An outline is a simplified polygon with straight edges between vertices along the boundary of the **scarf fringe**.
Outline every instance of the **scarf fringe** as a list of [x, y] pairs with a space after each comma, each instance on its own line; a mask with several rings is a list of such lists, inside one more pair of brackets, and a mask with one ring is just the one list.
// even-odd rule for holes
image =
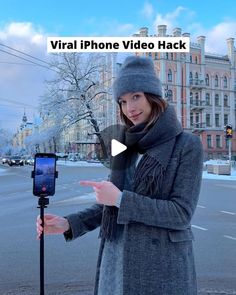
[[135, 172], [134, 179], [135, 189], [138, 193], [142, 193], [151, 197], [155, 198], [154, 194], [161, 193], [161, 188], [164, 176], [165, 170], [161, 163], [156, 159], [147, 154], [143, 156], [144, 158], [142, 162], [141, 160]]
[[[161, 193], [161, 188], [165, 170], [161, 163], [156, 159], [147, 154], [144, 155], [135, 171], [134, 178], [134, 191], [139, 194], [143, 194], [144, 196], [152, 198], [156, 198], [157, 194]], [[116, 236], [116, 230], [118, 225], [117, 222], [118, 212], [118, 208], [114, 206], [104, 206], [103, 216], [102, 218], [102, 222], [99, 235], [100, 238], [104, 238], [109, 241], [115, 240]]]
[[109, 241], [111, 241], [115, 239], [116, 237], [116, 230], [117, 226], [118, 208], [114, 206], [104, 206], [102, 221], [101, 228], [100, 226], [99, 238], [103, 238]]

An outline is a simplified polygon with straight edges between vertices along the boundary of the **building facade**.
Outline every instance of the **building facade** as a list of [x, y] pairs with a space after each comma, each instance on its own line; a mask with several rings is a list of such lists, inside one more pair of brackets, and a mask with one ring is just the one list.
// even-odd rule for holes
[[[200, 137], [204, 148], [204, 159], [228, 159], [229, 149], [231, 145], [232, 154], [232, 158], [236, 160], [236, 135], [234, 131], [230, 146], [228, 141], [225, 137], [225, 126], [230, 123], [235, 131], [236, 124], [236, 52], [233, 38], [227, 39], [227, 54], [222, 55], [205, 52], [206, 37], [202, 36], [198, 36], [196, 42], [190, 42], [190, 53], [175, 53], [155, 52], [137, 53], [137, 55], [143, 55], [148, 56], [153, 59], [157, 74], [162, 82], [164, 96], [168, 103], [174, 106], [178, 117], [183, 127], [186, 131], [195, 133]], [[100, 131], [113, 124], [120, 123], [119, 118], [119, 109], [115, 101], [112, 96], [112, 85], [122, 63], [122, 59], [118, 53], [110, 53], [103, 56], [102, 65], [97, 81], [99, 81], [99, 88], [105, 90], [92, 101], [93, 117], [82, 120], [61, 133], [53, 142], [46, 140], [40, 145], [43, 145], [43, 151], [51, 151], [71, 153], [80, 153], [83, 157], [87, 158], [95, 156], [94, 152], [97, 140], [93, 126], [93, 119], [95, 119]], [[190, 33], [182, 33], [181, 28], [175, 28], [171, 35], [167, 35], [167, 25], [159, 25], [155, 36], [161, 37], [176, 36], [190, 37]], [[56, 124], [44, 117], [42, 123], [39, 127], [39, 134]], [[22, 135], [25, 139], [26, 125], [18, 134], [14, 141], [20, 142], [24, 146]], [[139, 37], [149, 37], [148, 28], [145, 27], [140, 29], [138, 34], [133, 35]]]
[[[212, 158], [227, 158], [229, 151], [229, 142], [225, 138], [225, 126], [230, 123], [235, 131], [236, 103], [236, 69], [235, 65], [236, 55], [236, 51], [234, 45], [234, 39], [230, 38], [226, 40], [228, 50], [227, 55], [219, 55], [205, 52], [205, 36], [199, 36], [196, 43], [191, 42], [189, 53], [144, 53], [154, 60], [156, 71], [163, 84], [163, 92], [167, 101], [175, 107], [178, 117], [181, 122], [184, 129], [190, 132], [194, 132], [200, 136], [204, 147], [204, 160]], [[167, 35], [167, 25], [158, 25], [156, 36], [163, 37], [171, 36], [175, 37], [190, 37], [189, 33], [182, 33], [180, 28], [174, 28], [172, 35]], [[232, 156], [236, 158], [236, 138], [234, 133], [231, 143], [232, 143]], [[138, 34], [134, 35], [148, 37], [148, 28], [141, 28]]]

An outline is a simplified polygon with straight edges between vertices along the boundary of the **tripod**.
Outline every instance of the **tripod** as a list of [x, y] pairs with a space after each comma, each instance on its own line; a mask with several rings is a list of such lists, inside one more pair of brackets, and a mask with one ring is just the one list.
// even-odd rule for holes
[[[48, 197], [55, 194], [55, 180], [58, 176], [58, 172], [56, 170], [56, 162], [57, 158], [55, 154], [49, 153], [37, 153], [35, 156], [34, 169], [31, 173], [31, 178], [35, 179], [34, 180], [33, 187], [33, 194], [38, 197], [38, 208], [40, 208], [40, 218], [42, 222], [42, 227], [44, 228], [44, 208], [46, 208], [49, 203]], [[40, 239], [40, 295], [44, 295], [44, 229], [43, 230]]]
[[[44, 295], [44, 231], [43, 231], [40, 238], [40, 295]], [[47, 196], [39, 196], [38, 205], [39, 205], [38, 208], [40, 208], [40, 217], [42, 221], [42, 227], [44, 227], [44, 208], [47, 208], [48, 203], [49, 205], [49, 198], [48, 200]]]

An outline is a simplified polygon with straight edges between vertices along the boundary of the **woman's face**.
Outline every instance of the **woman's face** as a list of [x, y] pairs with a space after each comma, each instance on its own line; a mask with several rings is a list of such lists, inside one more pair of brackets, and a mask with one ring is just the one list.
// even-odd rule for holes
[[121, 109], [124, 115], [135, 125], [148, 121], [151, 113], [151, 106], [145, 96], [143, 92], [136, 92], [134, 93], [128, 93], [120, 97], [119, 102], [121, 106]]

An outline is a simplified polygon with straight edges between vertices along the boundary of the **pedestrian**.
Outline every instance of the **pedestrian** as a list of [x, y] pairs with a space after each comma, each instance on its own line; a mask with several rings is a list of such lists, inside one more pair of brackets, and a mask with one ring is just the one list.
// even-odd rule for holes
[[[162, 85], [155, 72], [154, 65], [150, 58], [134, 56], [128, 56], [123, 64], [113, 85], [114, 96], [119, 106], [121, 119], [124, 126], [120, 132], [120, 141], [128, 147], [126, 151], [114, 157], [109, 181], [96, 182], [92, 181], [81, 181], [80, 184], [90, 186], [95, 190], [97, 204], [83, 211], [63, 217], [45, 214], [44, 228], [45, 234], [56, 233], [63, 233], [66, 240], [70, 241], [100, 226], [100, 234], [101, 242], [98, 260], [94, 294], [103, 295], [197, 295], [197, 289], [192, 240], [191, 220], [195, 211], [199, 196], [201, 182], [203, 159], [202, 145], [198, 136], [185, 132], [177, 118], [174, 108], [162, 98]], [[42, 232], [41, 220], [38, 216], [37, 223], [38, 238]]]

